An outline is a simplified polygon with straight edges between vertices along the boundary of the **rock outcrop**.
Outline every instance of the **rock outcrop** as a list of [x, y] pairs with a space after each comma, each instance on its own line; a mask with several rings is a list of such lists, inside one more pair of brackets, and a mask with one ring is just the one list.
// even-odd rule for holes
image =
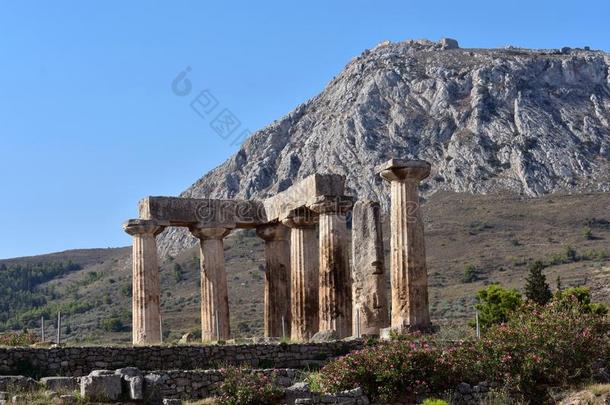
[[[182, 196], [242, 198], [265, 197], [283, 190], [314, 172], [330, 172], [346, 175], [349, 191], [357, 197], [378, 200], [387, 208], [387, 188], [375, 174], [374, 167], [392, 157], [424, 159], [432, 163], [433, 173], [424, 186], [424, 196], [439, 190], [480, 193], [506, 190], [531, 196], [557, 191], [610, 190], [609, 170], [610, 150], [610, 54], [586, 49], [532, 50], [509, 47], [505, 49], [463, 49], [454, 41], [445, 39], [438, 43], [427, 41], [385, 42], [353, 59], [323, 92], [249, 138], [235, 155], [194, 183]], [[160, 245], [163, 254], [176, 252], [196, 242], [183, 231], [172, 229], [164, 235]]]

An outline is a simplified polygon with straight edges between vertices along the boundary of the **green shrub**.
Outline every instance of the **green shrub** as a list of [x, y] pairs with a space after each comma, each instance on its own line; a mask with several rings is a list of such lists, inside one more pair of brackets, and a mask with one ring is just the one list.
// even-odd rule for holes
[[592, 303], [591, 300], [590, 290], [585, 287], [575, 287], [561, 290], [556, 293], [555, 300], [558, 301], [559, 305], [570, 308], [577, 304], [579, 309], [580, 309], [586, 313], [600, 315], [604, 315], [608, 313], [608, 309], [604, 304], [598, 303]]
[[522, 299], [520, 294], [514, 289], [505, 289], [495, 283], [481, 290], [477, 294], [477, 303], [475, 306], [479, 313], [479, 322], [483, 331], [492, 325], [502, 323], [507, 321], [510, 314], [522, 305]]
[[240, 367], [230, 366], [222, 370], [224, 380], [220, 387], [220, 397], [217, 403], [221, 405], [259, 405], [276, 404], [280, 402], [283, 395], [283, 392], [276, 382], [276, 376], [269, 377], [261, 373], [254, 372]]
[[582, 228], [581, 232], [583, 236], [586, 240], [590, 240], [593, 239], [592, 231], [590, 227], [588, 226], [586, 226]]
[[122, 321], [119, 317], [113, 317], [102, 320], [101, 325], [104, 330], [108, 332], [120, 332], [124, 330], [125, 329], [124, 325]]
[[470, 283], [475, 281], [478, 279], [476, 266], [472, 265], [468, 265], [465, 270], [462, 278], [462, 282], [465, 283]]

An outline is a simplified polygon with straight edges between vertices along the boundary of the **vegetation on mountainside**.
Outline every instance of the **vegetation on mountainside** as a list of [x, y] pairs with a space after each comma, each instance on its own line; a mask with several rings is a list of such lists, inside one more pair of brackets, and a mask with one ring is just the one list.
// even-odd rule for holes
[[43, 287], [43, 284], [56, 278], [82, 269], [81, 265], [68, 261], [66, 262], [44, 263], [17, 265], [0, 264], [0, 330], [13, 329], [21, 329], [32, 325], [32, 321], [39, 321], [40, 317], [45, 315], [48, 320], [52, 313], [60, 309], [67, 313], [73, 313], [89, 309], [88, 305], [75, 303], [59, 307], [55, 305], [46, 305], [59, 297], [53, 287]]

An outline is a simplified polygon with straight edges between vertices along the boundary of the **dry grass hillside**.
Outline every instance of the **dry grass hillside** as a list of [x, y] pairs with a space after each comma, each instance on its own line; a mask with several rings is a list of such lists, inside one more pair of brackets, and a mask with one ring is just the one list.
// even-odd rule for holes
[[[432, 314], [438, 324], [459, 325], [472, 318], [475, 292], [494, 281], [521, 290], [530, 261], [541, 259], [558, 263], [544, 270], [553, 289], [559, 274], [564, 286], [589, 285], [595, 299], [610, 303], [610, 194], [555, 195], [534, 199], [510, 195], [478, 195], [447, 193], [436, 193], [424, 204], [430, 283], [430, 302]], [[66, 320], [68, 340], [74, 343], [88, 343], [105, 342], [122, 343], [130, 341], [130, 248], [68, 251], [56, 254], [0, 261], [0, 264], [49, 262], [71, 260], [84, 268], [53, 280], [44, 286], [54, 286], [57, 297], [52, 303], [92, 303], [90, 310], [70, 315]], [[236, 336], [251, 336], [262, 333], [263, 263], [263, 242], [255, 236], [253, 231], [240, 231], [229, 236], [225, 245], [229, 286], [232, 330]], [[167, 340], [178, 339], [184, 332], [197, 330], [199, 319], [198, 266], [197, 249], [190, 249], [173, 258], [162, 258], [162, 299], [164, 332]], [[579, 260], [561, 264], [568, 246], [575, 250]], [[465, 280], [465, 270], [470, 267], [470, 281]]]

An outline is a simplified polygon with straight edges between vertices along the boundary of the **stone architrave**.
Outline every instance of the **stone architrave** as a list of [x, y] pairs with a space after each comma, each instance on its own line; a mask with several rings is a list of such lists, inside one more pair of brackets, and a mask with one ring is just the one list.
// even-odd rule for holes
[[418, 188], [419, 182], [430, 175], [431, 166], [428, 162], [420, 160], [408, 160], [392, 159], [380, 168], [380, 176], [391, 183], [391, 284], [392, 306], [391, 328], [399, 331], [414, 330], [427, 330], [430, 326], [430, 320], [428, 304], [428, 288], [424, 233], [424, 228], [420, 206]]
[[132, 340], [134, 345], [146, 345], [157, 344], [161, 343], [160, 318], [160, 294], [159, 271], [157, 254], [156, 237], [164, 228], [155, 221], [149, 220], [133, 219], [124, 224], [124, 231], [133, 236], [132, 269], [133, 273], [132, 284]]
[[264, 331], [265, 337], [290, 337], [291, 322], [290, 293], [291, 289], [290, 282], [290, 229], [279, 223], [274, 223], [261, 226], [257, 228], [257, 235], [265, 241], [265, 256], [266, 260], [264, 294]]
[[309, 207], [319, 215], [319, 331], [334, 331], [338, 338], [343, 338], [352, 335], [352, 319], [351, 274], [349, 264], [349, 239], [347, 229], [347, 214], [353, 205], [353, 199], [349, 197], [320, 197]]
[[316, 219], [312, 212], [307, 210], [297, 210], [282, 222], [291, 229], [291, 323], [291, 341], [307, 341], [317, 332], [319, 326], [318, 305], [318, 273], [319, 259], [315, 225]]
[[227, 280], [225, 268], [224, 247], [223, 238], [230, 233], [230, 229], [222, 227], [216, 228], [204, 228], [190, 227], [192, 234], [200, 240], [201, 305], [201, 318], [202, 342], [217, 340], [226, 340], [230, 338], [230, 325]]
[[[381, 209], [378, 202], [370, 201], [357, 201], [353, 207], [352, 234], [352, 243], [353, 283], [352, 287], [353, 307], [353, 334], [358, 328], [361, 336], [376, 336], [380, 334], [380, 329], [389, 327], [389, 313], [387, 293], [387, 274], [384, 267], [385, 263], [381, 217]], [[356, 327], [359, 321], [359, 328]]]

